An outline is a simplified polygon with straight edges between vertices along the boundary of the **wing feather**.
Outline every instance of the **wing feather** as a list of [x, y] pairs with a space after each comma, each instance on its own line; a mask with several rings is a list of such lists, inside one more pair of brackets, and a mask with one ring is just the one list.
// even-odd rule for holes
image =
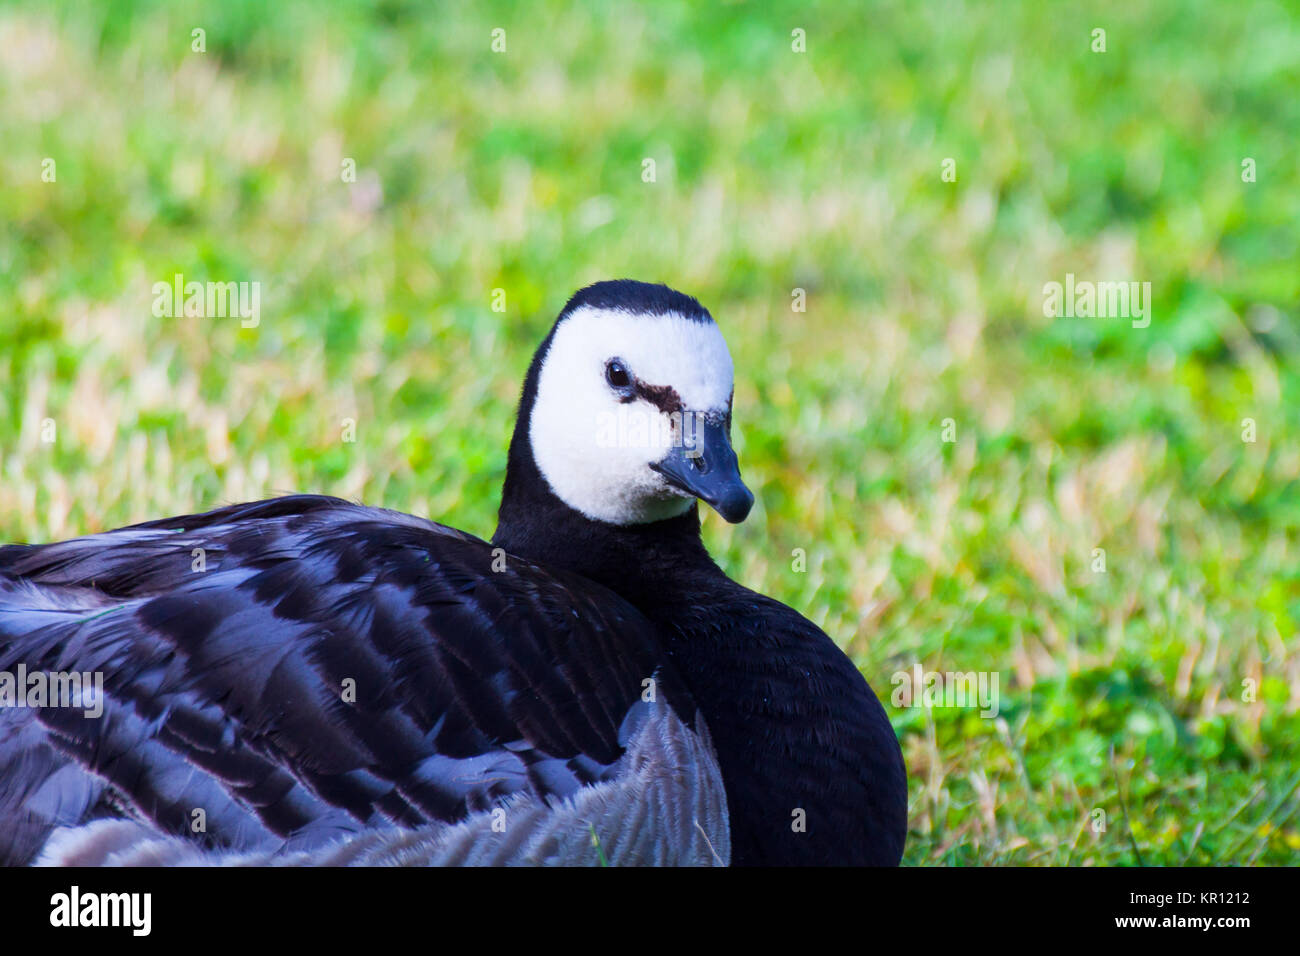
[[[317, 496], [290, 496], [48, 545], [0, 547], [0, 671], [76, 672], [103, 676], [102, 715], [71, 707], [0, 707], [0, 860], [132, 862], [211, 858], [221, 862], [592, 862], [591, 839], [581, 819], [609, 828], [607, 851], [624, 862], [697, 861], [700, 829], [678, 824], [702, 819], [725, 855], [725, 801], [717, 766], [696, 707], [638, 611], [593, 583], [508, 557], [503, 571], [486, 542], [418, 518]], [[481, 826], [503, 808], [516, 826], [507, 836]], [[644, 679], [654, 677], [658, 705], [640, 701]]]

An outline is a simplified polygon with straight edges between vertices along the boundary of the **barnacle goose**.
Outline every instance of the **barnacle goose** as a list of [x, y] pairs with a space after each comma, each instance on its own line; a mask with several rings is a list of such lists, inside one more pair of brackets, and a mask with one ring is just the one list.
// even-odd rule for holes
[[[523, 387], [495, 534], [490, 543], [420, 518], [322, 496], [296, 495], [146, 523], [60, 543], [0, 547], [0, 675], [9, 675], [10, 706], [0, 706], [0, 861], [11, 864], [897, 864], [904, 848], [907, 794], [902, 752], [881, 705], [852, 663], [822, 631], [791, 609], [729, 580], [701, 545], [697, 497], [732, 522], [743, 521], [753, 504], [730, 443], [733, 366], [718, 326], [695, 299], [660, 285], [623, 280], [592, 285], [572, 296], [534, 356]], [[102, 674], [103, 694], [44, 702], [30, 697], [40, 674], [52, 685], [72, 673]]]

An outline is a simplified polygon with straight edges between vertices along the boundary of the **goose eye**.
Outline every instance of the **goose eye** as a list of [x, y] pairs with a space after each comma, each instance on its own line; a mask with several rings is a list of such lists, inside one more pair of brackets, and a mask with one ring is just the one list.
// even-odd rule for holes
[[618, 390], [627, 390], [631, 385], [630, 375], [622, 363], [617, 359], [611, 359], [606, 365], [606, 379], [610, 386]]

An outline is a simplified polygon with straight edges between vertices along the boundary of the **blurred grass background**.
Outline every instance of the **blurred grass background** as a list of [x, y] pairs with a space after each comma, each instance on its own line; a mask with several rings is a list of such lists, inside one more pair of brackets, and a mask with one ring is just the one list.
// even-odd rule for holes
[[[895, 670], [999, 671], [1003, 699], [996, 721], [961, 709], [891, 709], [912, 778], [908, 863], [1288, 863], [1300, 858], [1300, 676], [1296, 632], [1300, 611], [1300, 171], [1300, 21], [1295, 3], [916, 4], [895, 0], [856, 9], [837, 3], [480, 5], [227, 3], [0, 4], [0, 540], [44, 541], [291, 491], [321, 491], [428, 516], [490, 536], [515, 402], [527, 361], [569, 293], [592, 280], [624, 276], [663, 281], [699, 297], [720, 321], [736, 359], [738, 451], [759, 506], [742, 527], [705, 519], [706, 541], [731, 575], [802, 610], [847, 649], [885, 700]], [[1066, 276], [1152, 282], [1153, 320], [1043, 318], [1043, 286]], [[244, 330], [238, 318], [153, 317], [151, 286], [178, 273], [188, 280], [261, 282], [261, 326]], [[506, 53], [491, 52], [492, 29], [506, 29]], [[807, 312], [792, 312], [792, 289], [807, 290]], [[1106, 29], [1106, 53], [1091, 52], [1093, 28]], [[1092, 572], [1093, 548], [1106, 549], [1106, 573]], [[357, 420], [356, 443], [340, 441], [346, 418]], [[643, 159], [656, 160], [657, 182], [642, 182]], [[806, 53], [791, 51], [794, 28], [806, 30]], [[1257, 182], [1242, 182], [1245, 157], [1257, 162]], [[191, 51], [193, 29], [205, 30], [206, 53]], [[56, 182], [41, 181], [43, 159], [55, 159]]]

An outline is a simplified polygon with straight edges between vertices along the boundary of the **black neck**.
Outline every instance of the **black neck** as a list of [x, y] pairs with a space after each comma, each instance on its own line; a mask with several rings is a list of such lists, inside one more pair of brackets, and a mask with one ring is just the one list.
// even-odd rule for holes
[[[618, 526], [591, 519], [560, 501], [538, 474], [530, 481], [519, 481], [512, 448], [512, 466], [505, 485], [498, 526], [491, 542], [508, 552], [543, 565], [575, 572], [610, 588], [644, 611], [661, 604], [666, 593], [675, 593], [674, 583], [689, 580], [697, 586], [704, 580], [720, 583], [727, 580], [708, 554], [701, 539], [697, 505], [677, 517], [642, 525]], [[536, 470], [529, 454], [527, 465]]]

